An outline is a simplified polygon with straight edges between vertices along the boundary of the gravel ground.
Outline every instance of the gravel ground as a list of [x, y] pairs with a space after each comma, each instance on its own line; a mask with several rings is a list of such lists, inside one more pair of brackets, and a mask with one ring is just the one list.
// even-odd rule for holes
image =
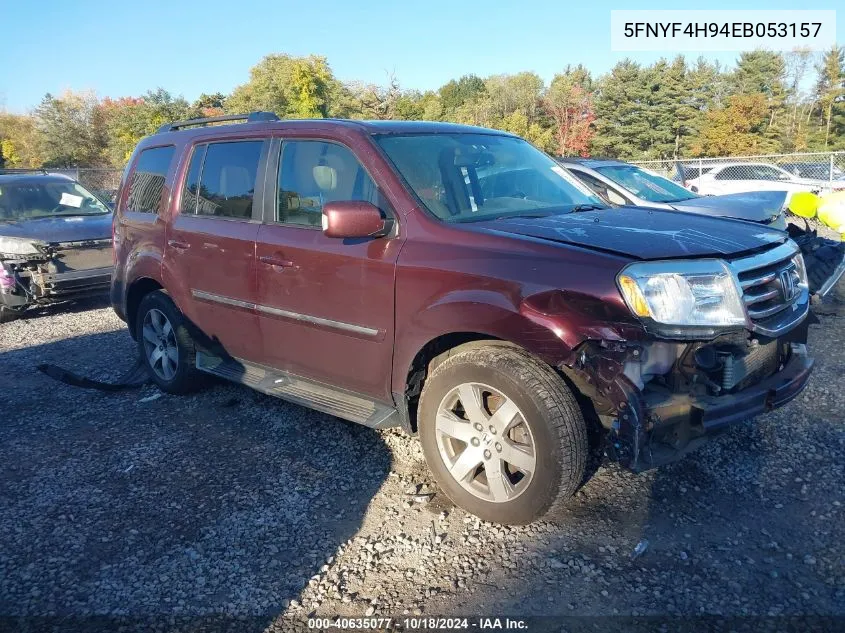
[[[4, 381], [5, 409], [0, 434], [0, 616], [123, 616], [165, 622], [163, 617], [244, 616], [237, 630], [298, 631], [306, 615], [592, 615], [845, 616], [845, 486], [845, 352], [843, 317], [825, 316], [810, 332], [817, 367], [807, 391], [790, 405], [752, 423], [741, 424], [682, 462], [637, 476], [603, 464], [570, 503], [569, 514], [556, 521], [515, 528], [484, 523], [449, 505], [430, 480], [417, 442], [398, 431], [373, 431], [232, 385], [217, 384], [192, 397], [172, 397], [150, 387], [113, 394], [82, 390], [56, 383], [33, 369], [39, 362], [51, 362], [99, 379], [114, 379], [133, 363], [135, 349], [122, 323], [101, 303], [53, 309], [0, 327], [0, 367]], [[645, 553], [632, 559], [635, 545], [647, 541]]]

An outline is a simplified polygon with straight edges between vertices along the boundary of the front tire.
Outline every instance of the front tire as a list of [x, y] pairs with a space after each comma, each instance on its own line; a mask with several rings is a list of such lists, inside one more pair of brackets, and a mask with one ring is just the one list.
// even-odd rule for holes
[[10, 308], [6, 306], [0, 305], [0, 324], [10, 322], [22, 317], [23, 310]]
[[143, 297], [140, 303], [136, 319], [136, 338], [140, 356], [152, 380], [164, 391], [175, 394], [184, 394], [197, 390], [202, 384], [204, 376], [196, 367], [196, 348], [187, 326], [187, 321], [168, 295], [162, 291], [155, 291]]
[[418, 430], [426, 460], [443, 492], [456, 504], [482, 519], [505, 524], [527, 524], [547, 514], [556, 514], [582, 482], [588, 450], [586, 426], [581, 410], [564, 380], [547, 365], [520, 349], [493, 343], [454, 351], [430, 372], [419, 403]]

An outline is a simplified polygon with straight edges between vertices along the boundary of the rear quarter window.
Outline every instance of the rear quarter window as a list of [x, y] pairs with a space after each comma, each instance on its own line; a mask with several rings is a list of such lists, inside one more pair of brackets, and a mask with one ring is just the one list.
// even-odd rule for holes
[[168, 170], [175, 152], [175, 146], [166, 146], [147, 149], [141, 152], [136, 162], [129, 185], [129, 192], [125, 209], [127, 211], [147, 213], [157, 213], [160, 207], [162, 195]]

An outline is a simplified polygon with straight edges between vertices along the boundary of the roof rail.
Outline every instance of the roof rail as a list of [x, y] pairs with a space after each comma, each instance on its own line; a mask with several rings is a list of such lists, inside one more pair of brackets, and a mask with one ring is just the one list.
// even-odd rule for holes
[[214, 123], [232, 121], [246, 121], [247, 123], [267, 121], [278, 121], [279, 117], [274, 112], [260, 111], [256, 111], [246, 114], [227, 115], [212, 117], [191, 119], [163, 124], [156, 132], [161, 133], [177, 130], [188, 127], [202, 126]]
[[49, 174], [48, 170], [41, 168], [0, 168], [0, 174], [13, 174], [32, 173]]

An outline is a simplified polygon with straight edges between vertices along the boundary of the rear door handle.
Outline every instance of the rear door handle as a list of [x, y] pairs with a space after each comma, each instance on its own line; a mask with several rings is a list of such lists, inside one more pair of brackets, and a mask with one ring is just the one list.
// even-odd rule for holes
[[259, 258], [262, 263], [272, 266], [279, 267], [292, 267], [294, 266], [293, 262], [289, 260], [285, 260], [271, 256], [262, 256]]
[[169, 240], [168, 245], [175, 249], [180, 250], [186, 250], [190, 248], [190, 243], [183, 242], [176, 240]]

